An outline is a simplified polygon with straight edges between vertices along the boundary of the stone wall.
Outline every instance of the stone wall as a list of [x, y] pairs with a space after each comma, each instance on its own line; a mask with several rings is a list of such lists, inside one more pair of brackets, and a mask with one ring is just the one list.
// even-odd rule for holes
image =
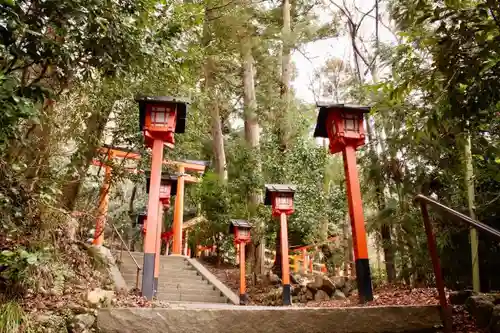
[[101, 333], [165, 333], [169, 332], [182, 333], [204, 333], [208, 332], [227, 333], [324, 333], [358, 333], [435, 332], [435, 327], [440, 325], [439, 309], [433, 306], [391, 307], [320, 308], [231, 306], [227, 305], [214, 306], [210, 304], [202, 305], [191, 304], [182, 306], [171, 305], [171, 308], [128, 308], [106, 309], [100, 310], [98, 315], [97, 324]]

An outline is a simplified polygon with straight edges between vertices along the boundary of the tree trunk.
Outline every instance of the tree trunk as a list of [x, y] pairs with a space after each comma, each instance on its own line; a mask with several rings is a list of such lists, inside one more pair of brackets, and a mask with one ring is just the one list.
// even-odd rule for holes
[[[261, 164], [259, 148], [259, 126], [256, 112], [257, 106], [254, 77], [255, 73], [254, 66], [254, 59], [252, 53], [252, 42], [251, 37], [247, 36], [243, 38], [242, 47], [243, 82], [244, 112], [245, 139], [252, 156], [252, 161], [251, 178], [259, 178], [261, 173]], [[265, 265], [265, 237], [258, 240], [258, 246], [249, 246], [249, 249], [253, 256], [250, 258], [254, 258], [253, 271], [254, 274], [264, 274]], [[252, 214], [256, 211], [258, 206], [262, 201], [262, 194], [260, 190], [256, 188], [249, 194], [248, 203]], [[265, 226], [262, 222], [259, 226], [260, 231], [266, 227]]]
[[[325, 210], [323, 217], [322, 215], [320, 222], [320, 226], [319, 241], [322, 242], [326, 242], [328, 238], [329, 234], [328, 235], [329, 229], [329, 220]], [[330, 185], [329, 173], [327, 169], [325, 169], [323, 183], [321, 184], [325, 195], [324, 207], [328, 207], [329, 203], [327, 202]], [[328, 154], [328, 146], [326, 138], [323, 141], [323, 147]], [[328, 168], [328, 163], [325, 167]]]
[[[291, 6], [289, 0], [282, 0], [282, 18], [283, 22], [282, 31], [282, 51], [281, 56], [282, 68], [280, 88], [281, 108], [279, 116], [277, 120], [278, 132], [278, 136], [280, 144], [280, 153], [283, 159], [287, 149], [290, 132], [289, 127], [288, 115], [290, 98], [291, 64]], [[279, 222], [278, 224], [276, 242], [276, 255], [275, 262], [272, 269], [281, 277], [281, 247], [280, 236], [281, 230]]]
[[[466, 138], [466, 143], [464, 148], [465, 152], [465, 183], [467, 194], [467, 198], [469, 215], [472, 219], [476, 219], [475, 212], [475, 199], [474, 176], [473, 164], [471, 146], [471, 138], [469, 134]], [[473, 290], [476, 292], [480, 292], [480, 276], [479, 265], [478, 250], [479, 243], [477, 231], [475, 228], [471, 228], [470, 231], [471, 256], [472, 260], [472, 272]]]
[[69, 211], [75, 210], [74, 209], [79, 190], [84, 179], [93, 157], [96, 156], [96, 151], [99, 146], [100, 141], [110, 114], [112, 110], [112, 106], [97, 110], [87, 119], [85, 134], [78, 149], [73, 155], [71, 159], [71, 166], [66, 176], [66, 182], [62, 190], [61, 203], [63, 208]]
[[224, 147], [224, 139], [222, 129], [217, 89], [216, 83], [214, 78], [215, 64], [214, 57], [210, 48], [211, 36], [211, 27], [209, 22], [213, 20], [215, 8], [209, 8], [207, 5], [205, 9], [205, 18], [204, 22], [202, 43], [207, 52], [207, 54], [204, 65], [205, 87], [205, 92], [207, 95], [208, 101], [207, 105], [210, 113], [211, 119], [212, 146], [214, 155], [216, 172], [222, 181], [227, 181], [227, 172], [226, 159]]
[[288, 114], [289, 110], [290, 96], [291, 68], [291, 6], [289, 0], [282, 0], [282, 17], [283, 21], [282, 34], [282, 42], [283, 44], [281, 57], [282, 63], [281, 85], [280, 94], [282, 105], [280, 124], [277, 126], [280, 126], [280, 137], [281, 149], [283, 152], [287, 149], [290, 132]]
[[343, 235], [343, 245], [344, 267], [344, 276], [350, 276], [353, 271], [353, 261], [354, 263], [353, 254], [353, 249], [351, 232], [350, 227], [350, 217], [348, 212], [347, 212], [344, 219], [342, 231]]

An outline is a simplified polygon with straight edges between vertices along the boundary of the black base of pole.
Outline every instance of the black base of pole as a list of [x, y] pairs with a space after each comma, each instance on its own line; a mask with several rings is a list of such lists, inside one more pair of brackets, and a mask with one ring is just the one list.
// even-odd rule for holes
[[240, 300], [240, 305], [247, 305], [248, 303], [248, 296], [245, 292], [244, 294], [240, 294], [239, 296]]
[[153, 289], [154, 291], [154, 296], [157, 296], [158, 284], [158, 279], [156, 276], [154, 279]]
[[149, 300], [152, 300], [154, 293], [154, 275], [155, 257], [155, 253], [144, 253], [143, 269], [142, 284], [142, 296]]
[[356, 267], [357, 284], [360, 301], [360, 303], [364, 303], [373, 300], [373, 293], [371, 275], [369, 263], [369, 259], [356, 259], [355, 263]]
[[290, 284], [285, 284], [287, 285], [283, 285], [283, 305], [291, 305], [292, 303], [291, 286]]

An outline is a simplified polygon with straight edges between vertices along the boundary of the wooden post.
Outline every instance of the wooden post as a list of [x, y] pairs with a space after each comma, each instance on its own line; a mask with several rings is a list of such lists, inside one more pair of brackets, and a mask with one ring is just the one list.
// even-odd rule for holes
[[240, 243], [239, 249], [240, 267], [240, 305], [246, 305], [248, 302], [248, 297], [246, 293], [246, 274], [245, 270], [246, 266], [245, 259], [245, 243]]
[[367, 240], [365, 228], [361, 195], [356, 162], [355, 148], [351, 145], [346, 145], [343, 149], [343, 155], [345, 174], [347, 185], [347, 195], [352, 233], [356, 270], [357, 283], [360, 303], [362, 303], [373, 300], [373, 294], [371, 276], [368, 255]]
[[163, 140], [153, 140], [151, 169], [148, 208], [147, 230], [144, 239], [144, 253], [143, 266], [142, 289], [142, 295], [150, 301], [154, 295], [154, 273], [155, 267], [156, 241], [156, 231], [158, 227], [158, 205], [160, 205], [159, 197], [162, 168], [163, 152]]
[[182, 250], [182, 227], [183, 221], [184, 199], [184, 175], [185, 169], [182, 165], [178, 167], [177, 189], [175, 203], [174, 211], [173, 232], [173, 246], [172, 253], [175, 254], [180, 255]]
[[283, 305], [291, 305], [291, 294], [290, 277], [289, 266], [288, 251], [289, 253], [288, 242], [287, 218], [285, 213], [281, 213], [280, 215], [281, 237], [280, 235], [281, 245], [282, 267], [283, 298]]

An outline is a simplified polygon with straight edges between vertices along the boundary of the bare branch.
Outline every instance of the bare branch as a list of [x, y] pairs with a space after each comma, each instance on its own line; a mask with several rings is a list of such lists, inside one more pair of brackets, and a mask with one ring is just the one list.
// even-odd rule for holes
[[366, 16], [376, 20], [377, 23], [378, 21], [378, 25], [382, 26], [383, 27], [392, 34], [394, 38], [398, 41], [400, 40], [400, 37], [395, 33], [391, 27], [390, 27], [385, 23], [382, 20], [378, 19], [377, 20], [375, 16], [369, 14], [369, 15]]
[[[355, 25], [355, 24], [352, 18], [350, 13], [347, 9], [342, 7], [335, 2], [334, 0], [330, 0], [330, 3], [339, 9], [342, 13], [348, 20], [351, 24]], [[345, 4], [345, 1], [344, 2]]]
[[369, 14], [376, 9], [377, 5], [377, 3], [375, 3], [375, 4], [368, 12], [364, 13], [359, 9], [360, 8], [355, 7], [358, 12], [363, 13], [363, 15], [359, 21], [356, 28], [356, 34], [357, 32], [357, 31], [361, 25], [363, 21]]

